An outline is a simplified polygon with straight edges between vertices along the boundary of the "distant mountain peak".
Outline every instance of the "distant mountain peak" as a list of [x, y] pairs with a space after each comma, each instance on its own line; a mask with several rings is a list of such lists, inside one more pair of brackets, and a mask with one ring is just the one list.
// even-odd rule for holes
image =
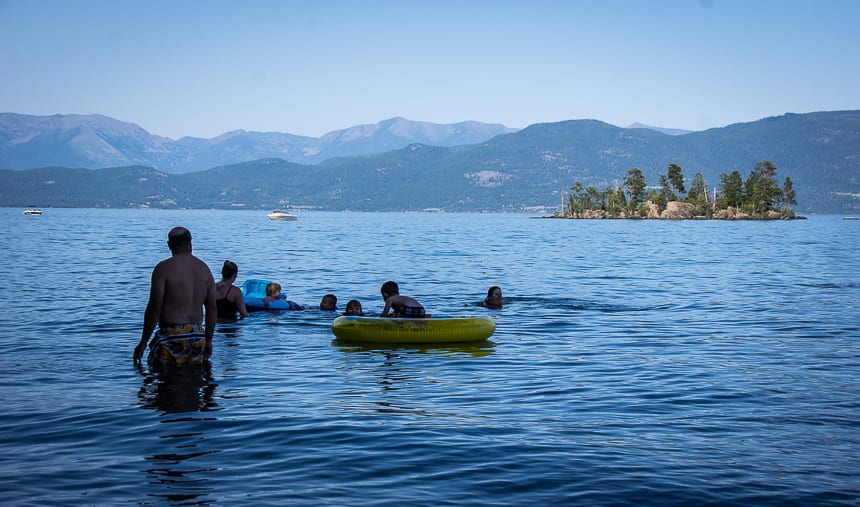
[[688, 134], [694, 132], [689, 130], [660, 127], [652, 126], [638, 122], [634, 122], [625, 128], [632, 129], [636, 129], [636, 128], [653, 130], [669, 135], [683, 135]]
[[[297, 138], [287, 134], [246, 132], [217, 143], [204, 139], [154, 144], [150, 135], [126, 135], [123, 128], [105, 128], [89, 123], [70, 129], [57, 129], [47, 117], [0, 116], [0, 206], [141, 207], [273, 209], [287, 203], [333, 210], [342, 209], [372, 211], [438, 209], [462, 211], [557, 209], [563, 191], [578, 182], [598, 190], [617, 188], [632, 167], [640, 168], [648, 185], [657, 185], [670, 163], [683, 167], [685, 180], [698, 173], [710, 188], [716, 188], [726, 170], [745, 173], [765, 159], [779, 167], [779, 179], [791, 177], [802, 211], [818, 213], [857, 213], [860, 208], [860, 159], [857, 140], [860, 136], [860, 110], [793, 114], [673, 136], [642, 127], [626, 128], [591, 119], [535, 124], [521, 130], [468, 145], [448, 146], [423, 140], [440, 132], [455, 132], [448, 140], [463, 140], [458, 124], [444, 125], [398, 120], [366, 127], [376, 132], [369, 137], [323, 145], [320, 138]], [[395, 135], [386, 128], [402, 124], [410, 136]], [[311, 153], [299, 151], [309, 147], [320, 151]]]
[[181, 137], [178, 141], [151, 134], [136, 124], [121, 121], [102, 115], [61, 114], [46, 116], [0, 113], [0, 168], [28, 169], [50, 166], [71, 166], [91, 169], [132, 164], [142, 164], [157, 167], [169, 173], [182, 173], [265, 158], [277, 158], [296, 163], [313, 164], [329, 158], [380, 153], [402, 148], [414, 143], [439, 146], [449, 146], [482, 143], [498, 135], [515, 131], [504, 126], [471, 122], [452, 124], [439, 124], [412, 121], [398, 116], [373, 124], [361, 125], [330, 132], [319, 139], [276, 132], [259, 132], [240, 129], [229, 131], [212, 138]]

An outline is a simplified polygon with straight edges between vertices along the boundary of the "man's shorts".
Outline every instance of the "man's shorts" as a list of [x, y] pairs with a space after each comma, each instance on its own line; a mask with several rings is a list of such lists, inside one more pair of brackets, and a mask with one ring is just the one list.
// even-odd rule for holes
[[148, 357], [149, 364], [154, 366], [200, 364], [204, 361], [206, 342], [204, 330], [200, 324], [178, 324], [159, 328], [150, 344], [150, 351]]

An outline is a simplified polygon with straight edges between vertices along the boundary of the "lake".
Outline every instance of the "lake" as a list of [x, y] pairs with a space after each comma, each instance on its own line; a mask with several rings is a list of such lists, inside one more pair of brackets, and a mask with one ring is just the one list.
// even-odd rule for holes
[[[827, 215], [792, 221], [543, 220], [520, 214], [379, 213], [300, 212], [296, 222], [272, 222], [263, 211], [46, 209], [43, 216], [24, 216], [21, 209], [0, 209], [4, 225], [0, 240], [10, 274], [1, 315], [0, 395], [6, 404], [0, 419], [0, 488], [7, 505], [659, 505], [859, 505], [860, 494], [860, 222]], [[176, 224], [192, 230], [194, 251], [218, 275], [225, 258], [239, 263], [238, 284], [250, 277], [280, 281], [288, 298], [307, 305], [305, 312], [263, 313], [217, 327], [211, 364], [165, 375], [132, 365], [132, 349], [138, 343], [152, 267], [167, 255], [166, 234]], [[336, 293], [340, 313], [349, 299], [359, 299], [369, 315], [382, 310], [379, 286], [390, 278], [434, 314], [491, 316], [498, 328], [489, 341], [472, 345], [402, 346], [357, 345], [335, 341], [330, 329], [333, 314], [316, 310], [323, 293]], [[491, 285], [501, 285], [507, 305], [497, 312], [476, 306]]]

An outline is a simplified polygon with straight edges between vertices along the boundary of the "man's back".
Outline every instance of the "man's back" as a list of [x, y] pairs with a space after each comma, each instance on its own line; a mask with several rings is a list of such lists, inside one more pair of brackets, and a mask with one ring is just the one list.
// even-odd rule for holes
[[179, 254], [165, 260], [158, 264], [153, 273], [153, 286], [157, 285], [163, 288], [160, 323], [165, 324], [176, 324], [199, 323], [203, 321], [203, 307], [209, 291], [214, 291], [214, 279], [207, 265], [191, 254]]
[[168, 234], [168, 243], [172, 256], [156, 265], [152, 274], [149, 298], [144, 315], [144, 323], [140, 341], [135, 348], [133, 356], [135, 363], [140, 361], [157, 323], [159, 330], [150, 345], [149, 362], [181, 364], [191, 363], [196, 364], [211, 357], [212, 339], [217, 320], [216, 290], [213, 276], [207, 265], [192, 255], [191, 231], [183, 227], [174, 227]]

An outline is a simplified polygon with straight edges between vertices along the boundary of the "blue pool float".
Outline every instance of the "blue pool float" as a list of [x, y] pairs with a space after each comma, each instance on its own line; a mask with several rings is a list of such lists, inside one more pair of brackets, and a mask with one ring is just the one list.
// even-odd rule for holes
[[266, 295], [266, 287], [270, 282], [269, 280], [257, 279], [249, 279], [244, 282], [242, 289], [243, 297], [246, 308], [248, 312], [259, 311], [291, 311], [304, 310], [303, 306], [293, 301], [285, 299], [270, 302], [267, 306], [264, 302]]

